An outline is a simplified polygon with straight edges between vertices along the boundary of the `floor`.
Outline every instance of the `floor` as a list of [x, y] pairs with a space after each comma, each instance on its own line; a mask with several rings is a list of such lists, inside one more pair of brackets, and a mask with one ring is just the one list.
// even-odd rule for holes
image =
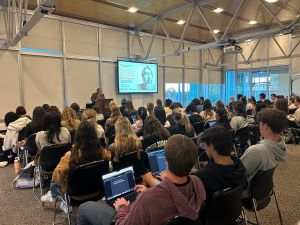
[[[53, 216], [53, 203], [46, 204], [44, 208], [40, 205], [35, 197], [34, 197], [31, 189], [21, 190], [13, 189], [12, 182], [15, 176], [14, 172], [13, 165], [10, 165], [5, 168], [0, 168], [0, 198], [1, 202], [0, 219], [0, 225], [29, 225], [52, 224]], [[288, 145], [288, 161], [278, 166], [275, 172], [274, 178], [275, 188], [282, 213], [284, 225], [295, 225], [300, 219], [300, 145]], [[275, 225], [279, 224], [277, 212], [275, 207], [274, 200], [272, 200], [271, 204], [259, 214], [261, 221], [261, 225]], [[67, 217], [65, 213], [60, 212], [57, 218], [57, 224], [67, 224]], [[72, 214], [73, 224], [76, 224], [76, 207]], [[250, 218], [253, 217], [247, 213]]]

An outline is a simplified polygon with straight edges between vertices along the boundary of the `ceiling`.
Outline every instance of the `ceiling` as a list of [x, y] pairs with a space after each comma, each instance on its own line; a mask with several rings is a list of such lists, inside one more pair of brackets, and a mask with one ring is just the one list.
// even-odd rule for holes
[[[137, 28], [144, 23], [166, 12], [167, 16], [163, 17], [163, 21], [165, 25], [165, 29], [171, 37], [180, 38], [185, 25], [179, 25], [175, 22], [179, 20], [187, 21], [191, 11], [191, 7], [182, 7], [180, 6], [191, 5], [192, 0], [56, 0], [56, 9], [53, 14], [94, 22], [109, 25], [130, 29]], [[244, 0], [244, 3], [226, 36], [230, 36], [242, 32], [249, 32], [252, 30], [263, 29], [267, 29], [272, 26], [279, 26], [279, 23], [287, 24], [294, 20], [300, 13], [300, 0], [280, 0], [275, 3], [269, 3], [264, 0]], [[190, 23], [184, 36], [185, 40], [206, 43], [214, 42], [215, 39], [210, 31], [209, 26], [212, 30], [216, 29], [220, 31], [215, 37], [221, 38], [231, 20], [239, 7], [241, 0], [198, 0], [202, 4], [200, 8], [203, 13], [204, 18], [200, 15], [198, 7], [195, 9], [191, 17]], [[143, 27], [142, 31], [152, 33], [156, 23], [151, 23], [147, 26]], [[165, 35], [162, 25], [158, 24], [156, 32], [158, 34]], [[36, 0], [28, 0], [30, 9], [36, 8]], [[139, 10], [135, 13], [131, 13], [126, 10], [133, 6]], [[213, 10], [217, 8], [221, 8], [225, 11], [216, 14]], [[250, 20], [256, 20], [258, 24], [252, 25], [248, 24]], [[171, 10], [180, 7], [184, 9], [180, 10], [174, 10], [176, 13], [168, 13]], [[269, 11], [273, 12], [273, 17]], [[207, 23], [203, 20], [206, 19]]]

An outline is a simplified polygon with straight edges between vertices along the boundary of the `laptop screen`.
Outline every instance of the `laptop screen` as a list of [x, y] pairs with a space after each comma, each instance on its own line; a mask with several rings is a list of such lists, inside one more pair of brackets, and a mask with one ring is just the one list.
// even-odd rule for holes
[[208, 121], [210, 127], [211, 127], [218, 121], [214, 120], [212, 121]]
[[153, 175], [159, 175], [159, 173], [166, 170], [165, 154], [165, 150], [164, 149], [160, 149], [158, 150], [152, 151], [147, 153], [151, 171]]
[[132, 166], [120, 170], [120, 171], [113, 172], [102, 176], [103, 181], [106, 200], [110, 200], [116, 198], [129, 192], [134, 191], [135, 183], [133, 167]]

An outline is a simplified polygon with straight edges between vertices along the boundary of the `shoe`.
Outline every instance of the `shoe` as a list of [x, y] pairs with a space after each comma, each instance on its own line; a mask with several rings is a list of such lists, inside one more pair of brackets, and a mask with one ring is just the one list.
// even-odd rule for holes
[[[60, 207], [60, 208], [64, 213], [68, 213], [67, 211], [67, 207], [65, 203], [63, 202], [61, 202]], [[69, 213], [71, 213], [72, 212], [72, 208], [70, 205], [69, 207]]]
[[3, 168], [7, 166], [8, 165], [8, 161], [3, 161], [1, 162], [0, 163], [0, 168]]
[[51, 191], [48, 191], [46, 194], [41, 197], [41, 202], [55, 202], [55, 197], [54, 199], [51, 195]]

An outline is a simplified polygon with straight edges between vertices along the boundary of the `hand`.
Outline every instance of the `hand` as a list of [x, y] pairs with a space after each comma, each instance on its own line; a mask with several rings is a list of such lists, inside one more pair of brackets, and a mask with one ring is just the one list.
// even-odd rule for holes
[[136, 191], [134, 192], [140, 193], [146, 190], [148, 188], [146, 186], [142, 185], [136, 185], [134, 189]]
[[166, 172], [164, 171], [162, 172], [157, 176], [161, 179], [162, 181], [166, 176]]
[[128, 208], [130, 204], [130, 203], [131, 202], [127, 201], [122, 197], [123, 198], [118, 198], [113, 205], [114, 205], [114, 206], [116, 210], [117, 212], [119, 208], [119, 207], [123, 205], [127, 206]]

